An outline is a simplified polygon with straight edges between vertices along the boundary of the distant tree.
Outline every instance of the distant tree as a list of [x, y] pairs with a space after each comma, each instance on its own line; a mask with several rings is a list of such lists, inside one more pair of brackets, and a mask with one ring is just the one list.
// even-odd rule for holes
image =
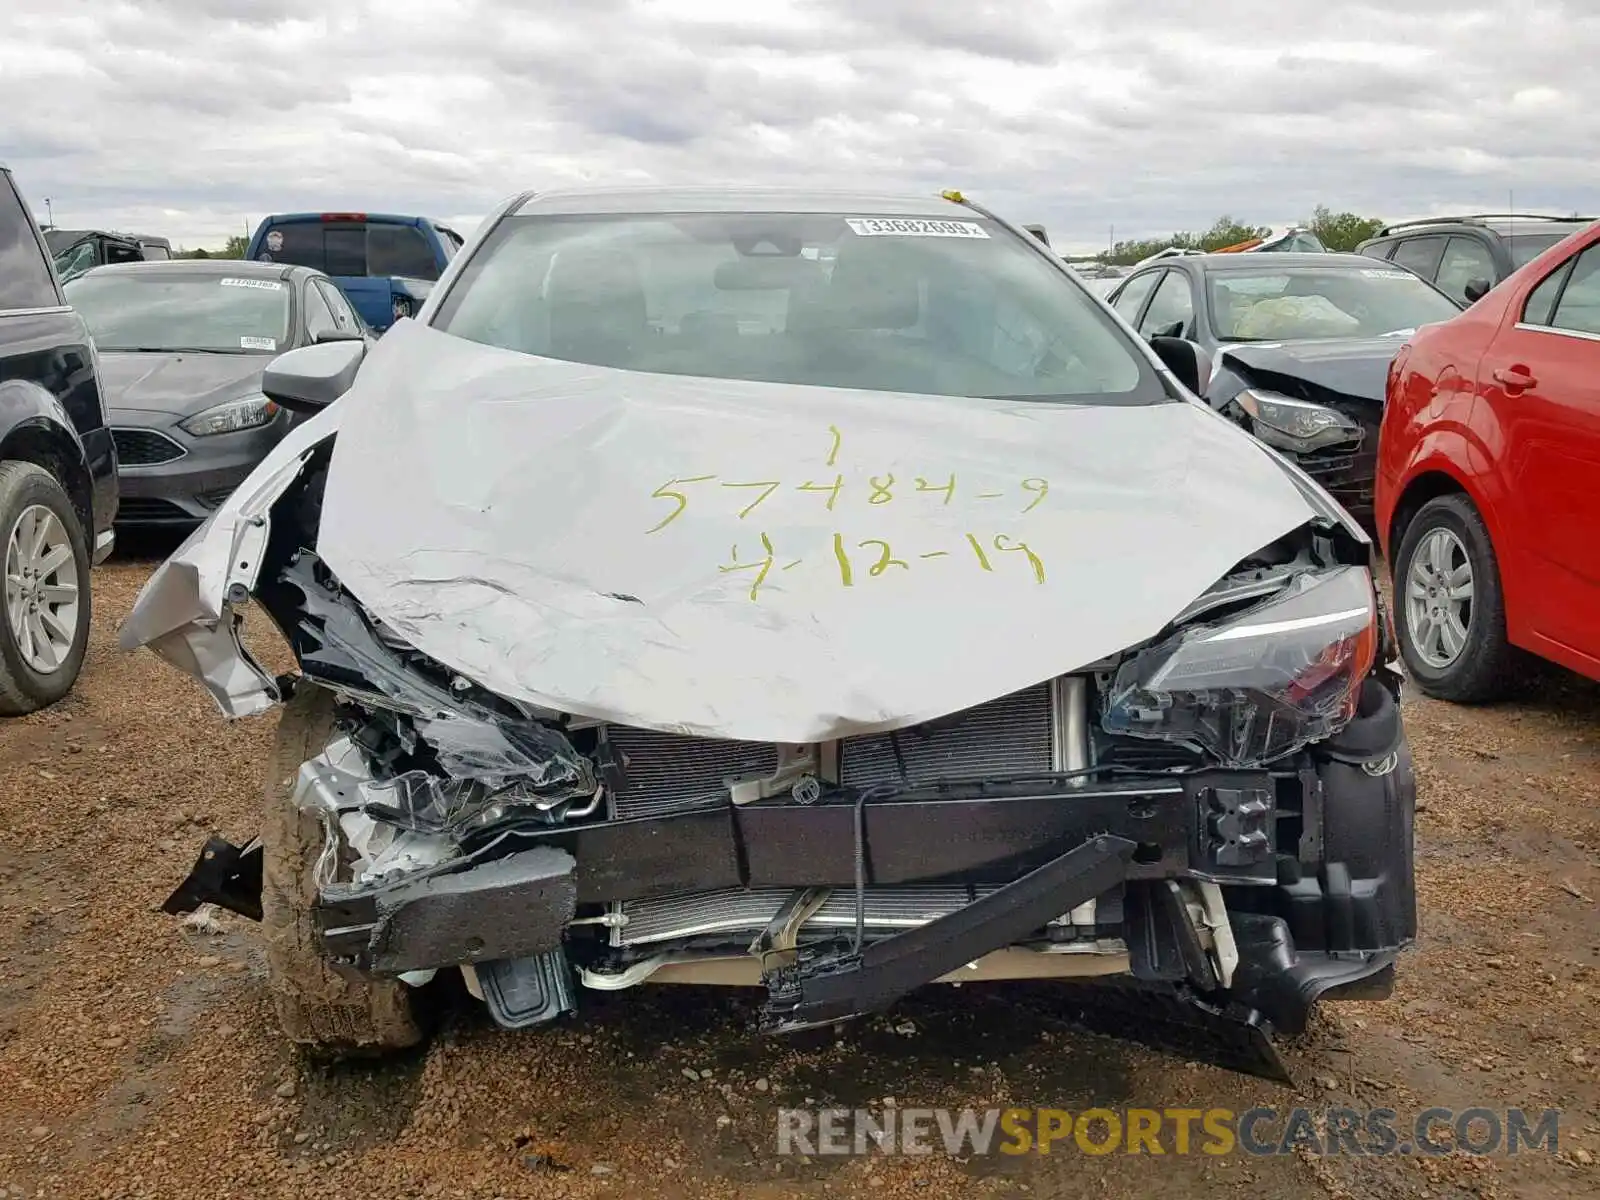
[[1225, 215], [1218, 218], [1208, 230], [1198, 236], [1196, 240], [1200, 249], [1211, 251], [1254, 239], [1263, 237], [1270, 232], [1269, 227], [1243, 224], [1231, 216]]
[[176, 251], [173, 257], [184, 259], [242, 259], [248, 246], [248, 238], [236, 235], [228, 238], [225, 245], [222, 249], [208, 250], [204, 248]]
[[1330, 251], [1350, 252], [1355, 250], [1361, 242], [1376, 235], [1384, 227], [1384, 222], [1377, 218], [1364, 217], [1352, 212], [1333, 212], [1326, 206], [1318, 204], [1309, 223], [1309, 227]]

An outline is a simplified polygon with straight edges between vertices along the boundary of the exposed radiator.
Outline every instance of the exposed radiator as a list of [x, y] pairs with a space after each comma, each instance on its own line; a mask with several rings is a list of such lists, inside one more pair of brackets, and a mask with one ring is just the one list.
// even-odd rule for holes
[[841, 747], [841, 783], [860, 786], [884, 783], [923, 783], [943, 779], [960, 780], [1051, 771], [1054, 758], [1052, 686], [1047, 683], [949, 716], [902, 730], [847, 739]]
[[[848, 787], [903, 782], [910, 784], [1048, 772], [1083, 762], [1082, 752], [1067, 745], [1072, 738], [1085, 738], [1082, 681], [1063, 680], [1044, 684], [909, 729], [845, 739], [839, 746], [838, 779]], [[613, 818], [655, 817], [700, 805], [729, 803], [728, 779], [770, 775], [780, 765], [777, 745], [696, 738], [612, 725], [605, 738], [622, 755], [625, 783], [609, 797]], [[619, 948], [675, 939], [712, 936], [743, 942], [763, 930], [792, 894], [787, 890], [729, 890], [676, 895], [613, 905], [610, 942]], [[919, 925], [952, 912], [991, 890], [958, 885], [867, 888], [864, 925], [876, 936]], [[803, 928], [810, 931], [854, 928], [855, 891], [845, 889], [833, 892]]]
[[659, 816], [710, 803], [728, 803], [727, 778], [771, 774], [780, 761], [778, 748], [771, 744], [700, 738], [621, 726], [609, 726], [605, 738], [622, 755], [625, 785], [609, 795], [613, 818], [634, 818]]

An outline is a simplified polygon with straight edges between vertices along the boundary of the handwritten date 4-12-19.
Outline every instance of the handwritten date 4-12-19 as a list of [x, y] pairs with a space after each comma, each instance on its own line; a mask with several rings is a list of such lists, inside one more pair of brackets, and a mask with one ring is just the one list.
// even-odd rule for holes
[[[968, 532], [960, 551], [941, 549], [899, 555], [887, 540], [871, 538], [850, 542], [842, 533], [832, 535], [830, 562], [843, 587], [855, 587], [862, 578], [872, 579], [893, 571], [910, 571], [913, 561], [942, 559], [954, 556], [967, 558], [982, 571], [994, 573], [997, 564], [1012, 556], [1020, 557], [1038, 585], [1046, 582], [1045, 565], [1037, 553], [1026, 543], [1002, 534], [985, 537]], [[752, 557], [742, 557], [737, 543], [730, 550], [729, 562], [718, 566], [722, 573], [751, 572], [748, 597], [754, 602], [773, 571], [786, 572], [802, 566], [805, 559], [783, 560], [769, 535], [763, 532], [759, 537], [759, 548]]]

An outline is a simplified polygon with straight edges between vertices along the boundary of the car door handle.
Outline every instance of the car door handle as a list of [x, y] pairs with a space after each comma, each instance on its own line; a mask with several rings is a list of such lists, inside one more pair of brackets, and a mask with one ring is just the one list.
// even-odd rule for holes
[[1522, 391], [1537, 385], [1537, 379], [1522, 365], [1514, 365], [1509, 367], [1497, 368], [1492, 372], [1493, 379], [1501, 384], [1510, 392]]

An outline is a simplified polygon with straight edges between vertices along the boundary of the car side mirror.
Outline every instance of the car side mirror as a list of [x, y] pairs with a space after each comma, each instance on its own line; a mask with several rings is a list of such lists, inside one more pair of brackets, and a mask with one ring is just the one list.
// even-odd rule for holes
[[342, 339], [304, 347], [280, 355], [267, 366], [263, 374], [262, 391], [268, 398], [295, 412], [314, 413], [328, 406], [348, 391], [353, 384], [366, 352], [364, 340]]
[[1153, 336], [1148, 340], [1154, 352], [1184, 386], [1198, 397], [1202, 397], [1211, 377], [1211, 362], [1203, 348], [1196, 343], [1183, 338], [1168, 336]]
[[1490, 291], [1492, 287], [1492, 281], [1481, 278], [1473, 278], [1466, 283], [1464, 290], [1464, 295], [1468, 304], [1475, 303]]

